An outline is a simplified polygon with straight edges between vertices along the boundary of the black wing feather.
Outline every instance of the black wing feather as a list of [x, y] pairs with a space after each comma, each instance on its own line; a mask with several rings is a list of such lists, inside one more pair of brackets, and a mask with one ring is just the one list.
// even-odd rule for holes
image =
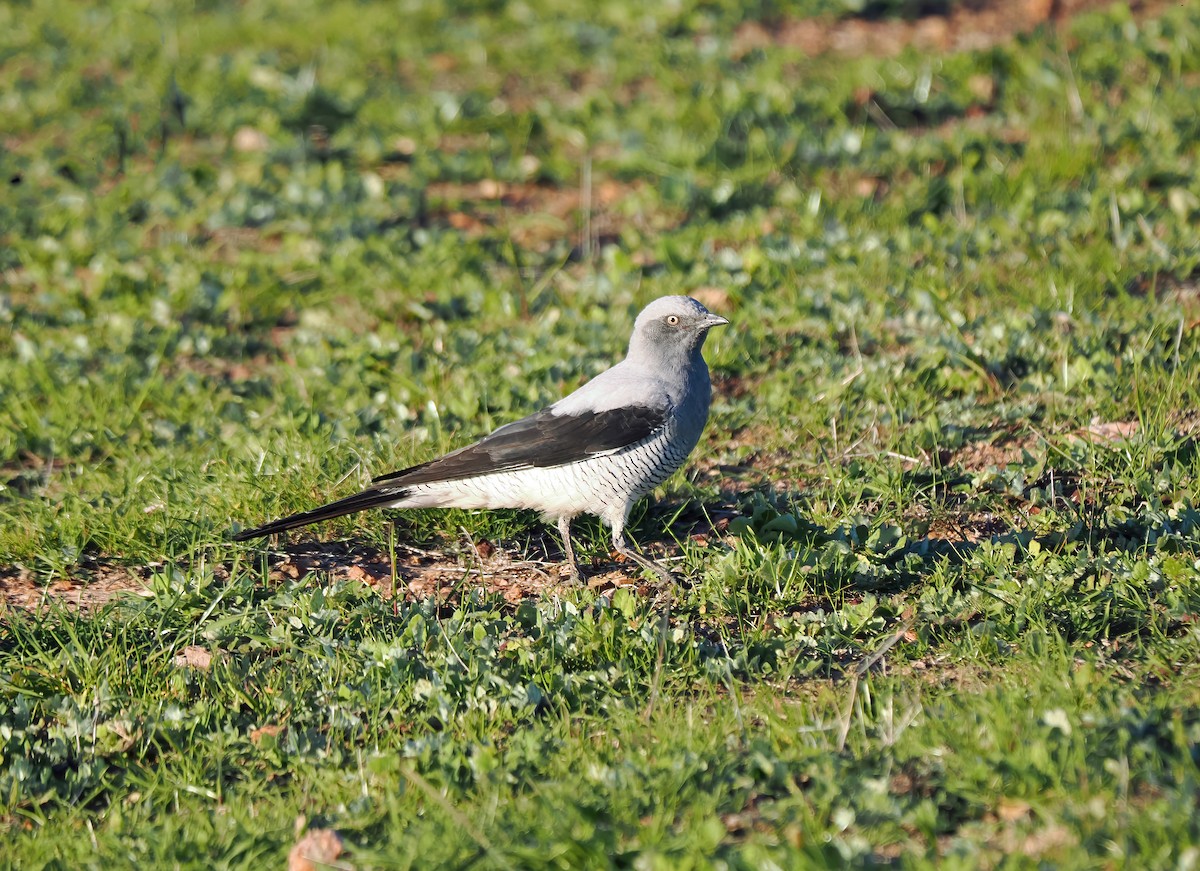
[[290, 529], [364, 510], [386, 505], [403, 498], [407, 493], [407, 488], [400, 486], [374, 486], [361, 492], [306, 512], [286, 517], [257, 528], [241, 531], [233, 536], [233, 541], [242, 541], [265, 536]]
[[332, 503], [235, 534], [233, 541], [243, 541], [372, 508], [385, 506], [405, 498], [409, 487], [424, 483], [461, 479], [486, 474], [525, 468], [550, 467], [574, 462], [635, 444], [665, 425], [668, 415], [667, 409], [644, 406], [631, 406], [604, 411], [558, 415], [547, 409], [499, 428], [478, 442], [431, 461], [376, 478], [371, 488]]
[[579, 414], [556, 414], [547, 409], [501, 427], [479, 441], [435, 460], [376, 478], [375, 482], [390, 481], [407, 486], [437, 481], [461, 479], [486, 474], [525, 468], [543, 468], [567, 464], [635, 444], [665, 425], [669, 413], [665, 407], [629, 406], [609, 410], [584, 412]]

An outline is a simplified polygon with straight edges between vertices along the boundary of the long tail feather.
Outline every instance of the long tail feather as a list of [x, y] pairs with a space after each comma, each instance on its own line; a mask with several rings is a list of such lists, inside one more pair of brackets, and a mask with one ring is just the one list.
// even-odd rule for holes
[[233, 541], [244, 541], [269, 535], [279, 532], [373, 508], [388, 506], [404, 498], [408, 492], [407, 488], [391, 487], [375, 487], [315, 509], [283, 518], [254, 529], [241, 531], [233, 536]]

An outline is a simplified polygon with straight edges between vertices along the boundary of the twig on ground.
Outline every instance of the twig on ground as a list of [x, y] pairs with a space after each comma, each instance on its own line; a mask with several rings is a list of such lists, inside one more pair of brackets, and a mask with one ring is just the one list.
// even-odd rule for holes
[[865, 675], [882, 659], [887, 652], [899, 642], [912, 627], [914, 621], [910, 619], [904, 622], [899, 629], [881, 644], [879, 648], [860, 662], [851, 676], [849, 693], [846, 707], [841, 719], [838, 736], [837, 751], [841, 753], [844, 749], [852, 719], [859, 681]]

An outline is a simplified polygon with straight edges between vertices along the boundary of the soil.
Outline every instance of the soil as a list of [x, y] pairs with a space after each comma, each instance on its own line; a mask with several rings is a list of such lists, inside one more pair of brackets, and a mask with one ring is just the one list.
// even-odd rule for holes
[[[366, 583], [386, 599], [396, 597], [411, 601], [432, 598], [452, 605], [477, 590], [515, 602], [557, 589], [569, 589], [570, 582], [560, 562], [523, 558], [515, 549], [499, 548], [484, 539], [457, 547], [455, 552], [423, 549], [398, 543], [394, 563], [389, 554], [353, 542], [304, 540], [266, 551], [268, 583], [274, 585], [312, 577], [317, 582]], [[0, 618], [8, 607], [37, 612], [57, 607], [92, 611], [120, 595], [151, 596], [151, 579], [164, 565], [128, 566], [101, 557], [78, 569], [74, 576], [46, 581], [23, 566], [0, 567]], [[581, 566], [587, 588], [607, 594], [621, 587], [631, 587], [642, 596], [655, 596], [656, 586], [643, 578], [636, 566], [627, 566], [619, 555], [610, 555], [610, 560]], [[669, 566], [679, 549], [652, 542], [645, 549], [649, 556]], [[213, 570], [218, 581], [229, 578], [229, 567], [218, 565]], [[693, 539], [705, 546], [710, 534], [697, 533]], [[188, 572], [188, 565], [179, 565], [180, 571]]]
[[[880, 57], [894, 56], [911, 46], [923, 51], [944, 53], [982, 50], [1029, 32], [1044, 24], [1056, 25], [1078, 14], [1114, 5], [1113, 0], [980, 0], [957, 6], [946, 15], [930, 15], [911, 20], [850, 17], [839, 19], [797, 19], [772, 22], [769, 28], [761, 22], [747, 22], [735, 34], [734, 57], [768, 45], [782, 45], [795, 48], [811, 56], [831, 53], [849, 57], [868, 55]], [[1167, 5], [1159, 0], [1134, 0], [1128, 4], [1135, 15], [1152, 15]]]

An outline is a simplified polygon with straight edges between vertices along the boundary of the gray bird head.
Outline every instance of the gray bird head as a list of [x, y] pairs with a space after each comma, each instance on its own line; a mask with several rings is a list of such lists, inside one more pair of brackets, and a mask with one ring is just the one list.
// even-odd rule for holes
[[658, 299], [646, 306], [636, 319], [628, 353], [629, 360], [647, 365], [683, 368], [699, 355], [709, 328], [729, 323], [726, 319], [710, 312], [699, 302], [687, 296], [666, 296]]

